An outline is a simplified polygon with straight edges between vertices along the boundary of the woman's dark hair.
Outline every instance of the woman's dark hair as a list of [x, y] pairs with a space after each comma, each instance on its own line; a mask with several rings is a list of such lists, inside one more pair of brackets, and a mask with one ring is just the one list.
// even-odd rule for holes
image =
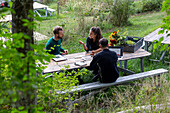
[[62, 32], [63, 30], [63, 28], [59, 26], [55, 26], [53, 30], [54, 35], [57, 34], [59, 34], [60, 29]]
[[101, 31], [99, 27], [93, 27], [90, 29], [96, 36], [96, 41], [99, 45], [99, 40], [102, 38]]

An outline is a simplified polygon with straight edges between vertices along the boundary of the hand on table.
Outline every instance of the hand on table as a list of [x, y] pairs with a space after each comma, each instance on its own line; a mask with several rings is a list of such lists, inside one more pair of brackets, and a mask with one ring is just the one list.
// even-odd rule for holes
[[93, 52], [89, 55], [93, 56], [97, 53], [95, 51], [91, 51]]
[[63, 50], [65, 51], [61, 54], [63, 55], [67, 55], [68, 54], [68, 50]]

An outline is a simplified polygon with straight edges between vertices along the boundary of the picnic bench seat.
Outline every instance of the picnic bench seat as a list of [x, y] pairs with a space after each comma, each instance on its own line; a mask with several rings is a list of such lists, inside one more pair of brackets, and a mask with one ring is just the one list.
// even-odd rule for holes
[[104, 83], [96, 82], [84, 84], [79, 86], [75, 86], [73, 87], [69, 90], [61, 91], [57, 91], [58, 94], [72, 93], [76, 91], [80, 92], [83, 91], [90, 91], [98, 89], [107, 88], [112, 86], [119, 85], [132, 81], [148, 77], [157, 76], [158, 76], [158, 86], [160, 86], [160, 74], [166, 73], [169, 71], [165, 69], [154, 69], [156, 70], [146, 71], [148, 72], [143, 72], [139, 73], [126, 76], [123, 77], [119, 77], [115, 82], [111, 83]]
[[47, 6], [47, 10], [50, 15], [50, 16], [55, 15], [55, 11], [57, 10], [52, 9], [48, 7]]

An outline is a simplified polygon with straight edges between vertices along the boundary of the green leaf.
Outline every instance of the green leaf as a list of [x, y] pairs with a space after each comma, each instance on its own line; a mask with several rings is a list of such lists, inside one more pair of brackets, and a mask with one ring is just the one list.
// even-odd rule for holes
[[154, 44], [154, 49], [157, 49], [158, 48], [158, 44], [156, 44], [158, 43]]
[[163, 34], [164, 32], [164, 30], [161, 30], [157, 33], [159, 34]]
[[27, 35], [24, 35], [25, 40], [26, 39], [30, 39], [31, 38]]
[[3, 99], [1, 97], [0, 102], [1, 105], [3, 103]]
[[10, 1], [8, 3], [10, 7], [11, 9], [13, 4], [13, 3], [14, 2]]
[[163, 35], [159, 40], [159, 42], [162, 42], [164, 39]]
[[16, 102], [17, 100], [17, 98], [15, 97], [11, 99], [14, 101], [12, 102]]
[[28, 23], [24, 23], [23, 26], [28, 26]]
[[24, 106], [21, 106], [17, 108], [20, 110], [24, 110]]
[[27, 19], [22, 19], [22, 21], [28, 23], [30, 21]]

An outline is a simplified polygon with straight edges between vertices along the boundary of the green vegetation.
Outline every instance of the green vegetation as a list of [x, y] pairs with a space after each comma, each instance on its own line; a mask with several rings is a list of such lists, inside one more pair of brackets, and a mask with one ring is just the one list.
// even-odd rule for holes
[[[31, 69], [30, 78], [26, 77], [21, 72], [26, 70], [21, 68], [26, 65], [25, 62], [29, 62], [31, 59], [36, 60], [38, 59], [42, 64], [44, 59], [47, 61], [53, 56], [45, 57], [43, 51], [47, 40], [36, 42], [36, 46], [32, 45], [35, 52], [30, 52], [27, 59], [20, 60], [24, 57], [16, 51], [17, 47], [23, 46], [23, 41], [17, 41], [14, 43], [9, 39], [5, 44], [7, 48], [2, 47], [2, 40], [0, 40], [0, 61], [1, 59], [0, 68], [0, 112], [19, 112], [15, 107], [23, 91], [30, 93], [25, 86], [29, 86], [31, 88], [36, 89], [37, 95], [37, 105], [32, 107], [34, 108], [32, 112], [66, 112], [70, 110], [77, 110], [84, 112], [98, 112], [102, 113], [109, 112], [116, 112], [131, 109], [137, 107], [137, 106], [158, 105], [163, 104], [163, 108], [158, 109], [154, 106], [152, 106], [150, 110], [146, 109], [142, 109], [140, 110], [136, 109], [132, 112], [161, 112], [165, 113], [170, 112], [169, 106], [170, 100], [169, 91], [170, 79], [170, 67], [168, 63], [160, 62], [152, 62], [148, 60], [150, 58], [159, 58], [161, 51], [157, 48], [154, 53], [151, 46], [148, 51], [153, 53], [152, 54], [144, 63], [145, 67], [145, 71], [147, 71], [159, 68], [164, 68], [169, 70], [169, 73], [161, 75], [161, 89], [156, 89], [152, 78], [148, 78], [141, 81], [132, 82], [132, 85], [122, 85], [109, 88], [106, 92], [102, 92], [80, 103], [67, 109], [63, 100], [73, 100], [77, 96], [76, 94], [70, 95], [57, 95], [56, 90], [63, 90], [68, 89], [78, 83], [77, 82], [76, 76], [79, 75], [88, 83], [93, 73], [84, 69], [79, 72], [75, 72], [65, 73], [65, 72], [58, 74], [54, 72], [55, 77], [49, 77], [44, 80], [44, 77], [51, 74], [43, 75], [41, 73], [44, 68], [46, 68], [36, 62], [36, 67], [34, 63], [30, 67]], [[113, 1], [111, 0], [54, 0], [47, 4], [50, 8], [57, 9], [56, 1], [60, 1], [60, 14], [54, 16], [43, 18], [41, 22], [37, 21], [36, 31], [48, 36], [49, 38], [53, 36], [52, 31], [54, 26], [58, 25], [63, 27], [65, 35], [63, 41], [63, 48], [68, 49], [69, 53], [75, 53], [84, 51], [83, 47], [78, 42], [78, 40], [86, 41], [86, 37], [88, 36], [89, 30], [92, 26], [99, 26], [102, 30], [103, 37], [108, 39], [111, 32], [119, 30], [119, 34], [122, 35], [125, 31], [129, 37], [130, 36], [143, 37], [162, 25], [162, 19], [166, 16], [166, 12], [153, 11], [151, 12], [144, 12], [151, 9], [144, 10], [138, 0], [134, 3], [141, 7], [141, 9], [137, 9], [132, 6], [136, 11], [132, 11], [127, 23], [120, 27], [115, 26], [106, 19], [110, 18], [109, 13], [111, 8], [109, 4]], [[3, 25], [5, 26], [0, 26], [0, 37], [6, 37], [7, 39], [14, 38], [15, 40], [25, 38], [30, 38], [21, 33], [13, 35], [8, 31], [9, 26]], [[140, 59], [133, 59], [128, 62], [128, 66], [127, 68], [137, 73], [140, 73]], [[165, 56], [164, 60], [169, 61], [170, 57], [169, 52]], [[74, 74], [74, 77], [65, 77], [66, 73], [68, 75]], [[136, 10], [146, 13], [137, 14]], [[39, 75], [35, 74], [35, 66]], [[150, 2], [157, 0], [142, 0]], [[22, 111], [23, 105], [18, 108]], [[167, 20], [165, 26], [169, 25]], [[30, 83], [25, 84], [28, 79]], [[160, 5], [155, 2], [157, 7]], [[5, 13], [9, 15], [9, 12]], [[21, 82], [22, 79], [25, 82]], [[31, 93], [33, 97], [34, 93]]]
[[[134, 107], [146, 105], [165, 104], [165, 109], [161, 110], [157, 110], [153, 108], [152, 111], [161, 111], [165, 112], [169, 111], [167, 102], [170, 102], [168, 98], [169, 88], [168, 90], [169, 80], [169, 73], [165, 75], [162, 75], [162, 80], [161, 78], [162, 84], [161, 91], [151, 87], [152, 83], [152, 79], [145, 79], [143, 87], [136, 85], [142, 82], [136, 81], [134, 86], [120, 86], [111, 88], [106, 92], [101, 93], [91, 97], [91, 98], [79, 104], [77, 107], [80, 111], [89, 112], [113, 112], [130, 109]], [[52, 18], [44, 20], [40, 24], [39, 28], [36, 30], [39, 32], [50, 37], [53, 35], [51, 31], [55, 25], [59, 25], [63, 26], [65, 31], [65, 35], [64, 39], [63, 46], [69, 50], [69, 53], [73, 53], [80, 52], [84, 51], [82, 46], [78, 44], [78, 40], [82, 39], [85, 43], [87, 35], [91, 26], [95, 26], [97, 25], [94, 21], [94, 16], [90, 14], [87, 16], [78, 17], [77, 10], [71, 7], [71, 2], [68, 9], [68, 2], [63, 8], [61, 5], [61, 12], [59, 16], [55, 16], [56, 19]], [[159, 28], [162, 23], [162, 18], [165, 17], [166, 12], [152, 11], [153, 12], [148, 12], [140, 14], [135, 14], [130, 16], [128, 20], [130, 25], [119, 27], [114, 26], [110, 23], [105, 21], [101, 22], [105, 27], [98, 26], [102, 28], [102, 33], [103, 37], [108, 38], [111, 32], [119, 30], [119, 34], [122, 35], [126, 31], [128, 36], [132, 36], [143, 37], [150, 33], [156, 29]], [[152, 62], [146, 59], [145, 60], [145, 71], [148, 71], [154, 69], [160, 68], [164, 68], [170, 70], [169, 64], [165, 64], [161, 62]], [[129, 69], [137, 73], [140, 72], [140, 59], [136, 59], [128, 61], [128, 69]], [[160, 51], [153, 53], [151, 46], [149, 50], [153, 55], [149, 58], [155, 58], [155, 56], [160, 57]], [[88, 71], [87, 74], [82, 77], [87, 83], [90, 75], [92, 77], [92, 73]], [[164, 59], [167, 61], [170, 59], [167, 53]], [[80, 30], [78, 29], [82, 28], [78, 25], [85, 25], [82, 27], [86, 27], [86, 29]], [[109, 15], [106, 12], [105, 15]], [[147, 110], [142, 109], [146, 112]], [[86, 5], [83, 7], [86, 7], [87, 3]], [[68, 11], [68, 13], [65, 12]]]
[[[87, 29], [84, 36], [83, 33], [79, 32], [78, 31], [79, 25], [78, 27], [77, 20], [78, 22], [76, 15], [73, 18], [74, 13], [70, 12], [67, 14], [60, 14], [60, 16], [58, 19], [55, 15], [56, 19], [44, 20], [40, 23], [39, 24], [36, 31], [48, 36], [49, 38], [53, 36], [52, 31], [53, 27], [57, 25], [65, 26], [64, 27], [64, 32], [65, 34], [63, 46], [69, 50], [69, 53], [73, 53], [83, 51], [83, 48], [80, 44], [79, 46], [78, 40], [82, 40], [85, 42], [88, 35], [90, 27], [89, 27], [88, 31]], [[150, 33], [156, 29], [159, 28], [162, 23], [162, 19], [165, 15], [165, 13], [163, 12], [149, 12], [151, 13], [146, 13], [139, 15], [134, 15], [129, 18], [129, 20], [131, 23], [131, 25], [122, 27], [118, 27], [111, 25], [113, 24], [107, 23], [104, 25], [107, 27], [102, 30], [102, 34], [104, 38], [109, 38], [109, 36], [111, 32], [119, 30], [120, 31], [119, 33], [121, 36], [125, 32], [129, 33], [126, 35], [131, 36], [143, 37]], [[85, 20], [86, 18], [88, 22], [91, 21], [92, 23], [91, 17], [86, 17]], [[45, 44], [47, 40], [42, 42]], [[96, 25], [92, 25], [90, 26], [95, 26]]]

